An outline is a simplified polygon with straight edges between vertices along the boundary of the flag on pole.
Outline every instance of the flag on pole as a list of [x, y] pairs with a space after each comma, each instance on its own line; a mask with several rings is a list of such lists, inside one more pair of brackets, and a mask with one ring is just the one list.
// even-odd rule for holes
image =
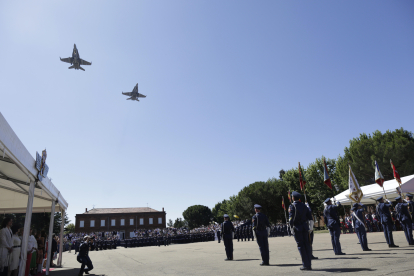
[[327, 165], [325, 161], [325, 157], [323, 161], [324, 163], [324, 182], [332, 191], [332, 186], [328, 171]]
[[290, 190], [289, 189], [288, 194], [289, 202], [292, 203]]
[[300, 161], [298, 166], [299, 174], [299, 178], [300, 186], [301, 190], [304, 190], [306, 183], [306, 179], [304, 182], [304, 179], [302, 175], [300, 163]]
[[353, 201], [359, 204], [363, 196], [362, 190], [360, 188], [358, 181], [357, 181], [353, 172], [350, 165], [349, 166], [349, 192], [350, 190], [349, 198]]
[[392, 169], [393, 169], [394, 178], [396, 179], [399, 184], [401, 184], [402, 183], [400, 177], [400, 176], [393, 163], [391, 159], [390, 160]]
[[236, 215], [233, 216], [238, 219], [240, 218]]
[[375, 161], [375, 181], [379, 186], [383, 187], [384, 179], [384, 178], [379, 169], [379, 167], [377, 161]]
[[285, 211], [286, 209], [285, 208], [284, 199], [282, 196], [282, 207]]

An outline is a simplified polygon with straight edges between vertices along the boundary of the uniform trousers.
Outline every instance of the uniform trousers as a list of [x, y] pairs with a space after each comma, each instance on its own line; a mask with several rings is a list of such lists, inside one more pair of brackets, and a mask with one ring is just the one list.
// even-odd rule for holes
[[270, 263], [269, 262], [269, 254], [268, 235], [267, 230], [256, 230], [256, 240], [259, 247], [261, 253], [262, 261], [266, 264]]
[[361, 246], [363, 250], [364, 250], [368, 249], [367, 236], [367, 234], [364, 226], [360, 226], [355, 229], [357, 235]]
[[401, 223], [403, 229], [408, 243], [409, 245], [413, 245], [414, 244], [413, 240], [413, 236], [412, 232], [413, 230], [413, 226], [411, 222], [407, 220]]
[[394, 224], [390, 223], [385, 223], [387, 224], [383, 224], [384, 235], [387, 243], [389, 245], [394, 245], [393, 236], [392, 231]]
[[311, 256], [313, 256], [313, 242], [314, 236], [314, 232], [313, 230], [310, 234], [309, 232], [309, 240], [311, 251]]
[[223, 240], [225, 248], [227, 259], [233, 259], [233, 243], [232, 234], [224, 234], [223, 236]]
[[335, 254], [339, 254], [342, 253], [340, 242], [339, 240], [340, 238], [341, 231], [339, 226], [335, 226], [331, 228], [329, 228], [330, 236], [331, 234], [331, 240], [333, 248]]
[[[80, 271], [80, 275], [84, 275], [83, 274], [85, 271], [88, 272], [92, 270], [93, 268], [92, 262], [91, 261], [89, 257], [90, 256], [83, 256], [81, 257], [82, 259], [82, 263]], [[87, 266], [87, 269], [85, 269], [85, 266]]]
[[298, 250], [301, 256], [302, 260], [303, 267], [310, 268], [311, 268], [311, 257], [312, 259], [311, 245], [309, 239], [309, 232], [307, 231], [295, 231], [294, 233], [294, 237], [297, 244]]

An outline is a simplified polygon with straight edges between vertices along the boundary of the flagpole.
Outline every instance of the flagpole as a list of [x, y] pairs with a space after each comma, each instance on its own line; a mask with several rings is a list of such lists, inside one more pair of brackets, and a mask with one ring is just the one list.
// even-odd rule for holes
[[[286, 213], [286, 208], [285, 207], [286, 207], [284, 203], [284, 211], [284, 212], [286, 224], [288, 224]], [[284, 202], [284, 197], [282, 196], [283, 204]]]

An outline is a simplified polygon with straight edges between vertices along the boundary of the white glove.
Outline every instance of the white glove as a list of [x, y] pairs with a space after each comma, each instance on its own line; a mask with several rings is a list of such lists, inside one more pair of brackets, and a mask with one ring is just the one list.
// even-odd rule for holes
[[310, 220], [309, 223], [309, 232], [310, 234], [313, 230], [314, 225], [314, 221], [312, 220]]
[[291, 227], [291, 232], [293, 236], [295, 233], [294, 227]]
[[390, 200], [386, 199], [386, 201], [390, 204], [391, 204]]
[[405, 198], [403, 201], [407, 203], [408, 203], [408, 202]]

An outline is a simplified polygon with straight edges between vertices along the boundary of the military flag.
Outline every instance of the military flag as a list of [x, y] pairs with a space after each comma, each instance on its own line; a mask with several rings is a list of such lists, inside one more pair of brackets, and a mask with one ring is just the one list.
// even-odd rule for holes
[[288, 194], [289, 202], [292, 203], [290, 190], [289, 189]]
[[402, 183], [400, 177], [400, 176], [393, 163], [391, 159], [390, 160], [391, 166], [393, 170], [394, 177], [400, 185]]
[[323, 161], [324, 163], [324, 182], [332, 191], [332, 186], [330, 177], [329, 176], [327, 165], [325, 161], [325, 157]]
[[379, 167], [377, 161], [375, 161], [375, 182], [381, 187], [383, 187], [384, 179], [384, 178], [379, 169]]
[[306, 183], [306, 181], [302, 175], [300, 163], [300, 161], [298, 166], [299, 174], [300, 187], [302, 191], [304, 190]]
[[238, 219], [240, 218], [236, 215], [233, 216]]
[[362, 190], [361, 190], [358, 182], [352, 170], [350, 164], [349, 167], [349, 192], [350, 190], [349, 198], [356, 203], [360, 203], [361, 200], [363, 196]]
[[286, 209], [285, 208], [284, 199], [282, 196], [282, 207], [285, 211]]

